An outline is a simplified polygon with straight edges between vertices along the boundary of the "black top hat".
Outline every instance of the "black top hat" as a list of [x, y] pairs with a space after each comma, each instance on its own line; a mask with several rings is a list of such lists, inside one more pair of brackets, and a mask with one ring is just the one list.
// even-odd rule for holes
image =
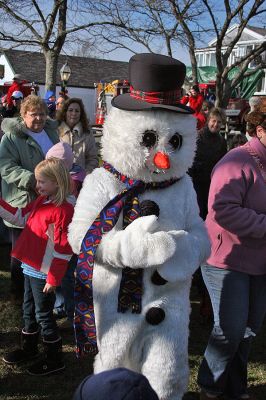
[[182, 62], [167, 56], [149, 53], [143, 53], [132, 56], [129, 62], [129, 71], [130, 93], [122, 94], [113, 98], [111, 104], [115, 107], [123, 110], [132, 111], [137, 111], [161, 109], [183, 113], [190, 114], [195, 112], [191, 108], [180, 103], [181, 94], [186, 72], [186, 67]]

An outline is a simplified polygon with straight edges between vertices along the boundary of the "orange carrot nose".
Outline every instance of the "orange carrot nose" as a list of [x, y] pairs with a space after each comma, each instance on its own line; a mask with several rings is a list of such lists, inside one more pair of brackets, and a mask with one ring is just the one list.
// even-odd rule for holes
[[168, 155], [161, 152], [157, 152], [154, 157], [153, 161], [156, 167], [160, 169], [169, 169], [170, 167], [170, 161]]

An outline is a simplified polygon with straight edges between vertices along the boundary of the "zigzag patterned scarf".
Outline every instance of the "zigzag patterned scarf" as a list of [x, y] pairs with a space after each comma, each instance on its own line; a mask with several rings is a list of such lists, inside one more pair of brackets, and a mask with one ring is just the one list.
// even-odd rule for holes
[[[123, 228], [140, 216], [138, 195], [146, 190], [155, 189], [166, 188], [178, 181], [178, 179], [172, 179], [168, 181], [145, 183], [141, 181], [128, 178], [117, 171], [109, 163], [104, 163], [103, 167], [114, 175], [118, 179], [125, 184], [126, 188], [108, 203], [99, 214], [88, 230], [82, 242], [76, 270], [75, 297], [75, 313], [74, 322], [76, 342], [76, 352], [78, 357], [84, 354], [96, 355], [98, 351], [97, 345], [92, 283], [94, 261], [97, 248], [101, 241], [102, 235], [110, 231], [116, 224], [119, 218], [121, 211], [123, 210]], [[131, 307], [133, 313], [141, 313], [142, 281], [142, 269], [123, 268], [118, 300], [118, 312], [125, 312]]]

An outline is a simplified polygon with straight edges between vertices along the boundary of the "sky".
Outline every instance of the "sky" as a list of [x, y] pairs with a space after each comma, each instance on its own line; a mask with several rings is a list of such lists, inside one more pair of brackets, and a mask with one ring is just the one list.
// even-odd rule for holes
[[[113, 51], [106, 57], [105, 58], [112, 60], [120, 61], [124, 61], [128, 62], [131, 57], [134, 54], [125, 49], [119, 49], [114, 51]], [[182, 48], [183, 47], [179, 47], [173, 54], [174, 58], [178, 59], [184, 63], [185, 65], [190, 66], [191, 64], [189, 54], [187, 50]], [[139, 47], [139, 52], [144, 52], [146, 51], [142, 49], [144, 48], [140, 49]]]
[[[87, 57], [92, 56], [92, 57], [109, 59], [111, 60], [124, 61], [128, 62], [131, 57], [134, 53], [133, 53], [126, 49], [116, 49], [105, 55], [99, 51], [86, 54]], [[177, 58], [183, 62], [188, 66], [192, 65], [191, 64], [189, 54], [186, 48], [181, 47], [181, 45], [174, 44], [171, 46], [176, 46], [176, 50], [173, 50], [173, 57]], [[43, 10], [45, 15], [49, 13], [53, 2], [52, 0], [46, 0], [46, 2], [42, 2], [41, 0], [36, 0]], [[65, 45], [62, 54], [77, 54], [75, 51], [75, 41], [70, 38], [70, 43], [71, 41], [73, 48], [70, 52], [67, 45]], [[147, 49], [140, 45], [133, 43], [133, 47], [136, 52], [147, 52]], [[11, 29], [12, 33], [14, 33], [16, 25], [12, 26], [13, 25], [11, 21], [7, 19], [7, 28]], [[157, 47], [161, 50], [157, 50], [162, 54], [166, 54], [166, 47], [162, 45], [162, 41], [160, 46]], [[206, 43], [213, 37], [210, 37], [210, 33], [208, 33], [208, 37], [206, 39]], [[36, 51], [40, 50], [35, 47], [32, 50]], [[151, 48], [156, 52], [156, 47]], [[29, 48], [31, 46], [27, 46], [27, 50], [31, 50]], [[5, 46], [3, 47], [9, 47], [4, 42]], [[77, 35], [81, 36], [81, 32]], [[201, 45], [198, 47], [202, 47], [202, 43]], [[232, 0], [232, 4], [234, 1]], [[79, 21], [80, 23], [83, 21]]]
[[[133, 53], [126, 49], [116, 49], [107, 54], [104, 54], [100, 52], [94, 52], [86, 54], [87, 57], [93, 56], [91, 57], [101, 58], [120, 61], [124, 61], [128, 62], [131, 57], [134, 53]], [[173, 51], [173, 57], [177, 58], [189, 66], [191, 65], [190, 58], [187, 50], [176, 44], [176, 51]], [[70, 37], [71, 47], [68, 47], [67, 40], [61, 54], [65, 54], [72, 55], [77, 54], [77, 46], [75, 49], [75, 41], [72, 41]], [[48, 0], [44, 3], [39, 0], [37, 2], [41, 7], [45, 15], [49, 13], [53, 2], [52, 0]], [[145, 47], [138, 44], [130, 44], [136, 53], [149, 52]], [[151, 49], [155, 52], [167, 55], [166, 51], [166, 47], [160, 43], [160, 47], [158, 44], [158, 51], [155, 46]], [[14, 34], [16, 24], [14, 24], [14, 30], [12, 21], [8, 20], [7, 23], [7, 30], [9, 30], [12, 26], [11, 30]], [[32, 47], [32, 51], [38, 51], [41, 49], [37, 47]], [[2, 42], [3, 47], [9, 48], [6, 42]], [[27, 45], [27, 50], [31, 50], [31, 46]], [[16, 47], [19, 49], [25, 49], [25, 47]], [[82, 53], [78, 55], [83, 55]]]

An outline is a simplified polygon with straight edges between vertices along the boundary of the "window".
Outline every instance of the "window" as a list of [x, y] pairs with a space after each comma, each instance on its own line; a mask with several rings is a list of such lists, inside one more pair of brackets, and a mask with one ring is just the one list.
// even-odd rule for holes
[[216, 58], [215, 53], [211, 53], [210, 56], [210, 64], [208, 65], [216, 67]]
[[197, 53], [196, 55], [197, 63], [198, 67], [206, 65], [204, 62], [204, 55], [206, 54], [202, 53]]
[[205, 65], [204, 61], [204, 57], [205, 55], [206, 54], [202, 53], [200, 55], [200, 66], [204, 66]]
[[198, 52], [196, 55], [196, 59], [198, 66], [199, 64], [200, 59], [200, 55]]

